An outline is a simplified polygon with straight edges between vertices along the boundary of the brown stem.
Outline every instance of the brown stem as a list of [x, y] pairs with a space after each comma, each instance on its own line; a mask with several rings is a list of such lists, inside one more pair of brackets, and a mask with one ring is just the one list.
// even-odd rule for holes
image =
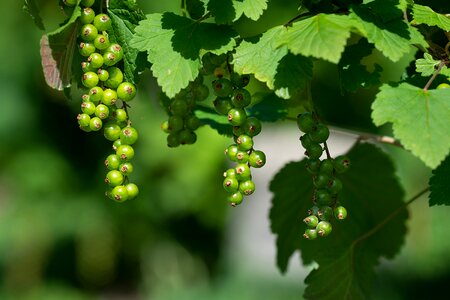
[[444, 66], [445, 65], [445, 61], [442, 60], [439, 65], [437, 69], [433, 75], [427, 83], [423, 89], [424, 92], [427, 92], [430, 86], [441, 70]]

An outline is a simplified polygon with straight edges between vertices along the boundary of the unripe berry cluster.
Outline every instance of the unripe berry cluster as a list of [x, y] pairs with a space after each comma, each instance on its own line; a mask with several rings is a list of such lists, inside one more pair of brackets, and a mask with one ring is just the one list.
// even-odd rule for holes
[[226, 115], [229, 122], [233, 127], [233, 131], [234, 143], [225, 149], [225, 154], [230, 161], [237, 163], [235, 167], [227, 170], [224, 174], [223, 186], [228, 195], [228, 202], [233, 206], [239, 205], [245, 196], [251, 195], [255, 190], [255, 185], [252, 179], [251, 172], [251, 168], [259, 168], [265, 165], [266, 159], [264, 152], [255, 149], [253, 138], [261, 132], [261, 122], [256, 118], [247, 116], [246, 108], [251, 104], [251, 93], [245, 88], [249, 82], [249, 76], [236, 74], [230, 71], [229, 80], [223, 76], [226, 72], [222, 66], [225, 62], [227, 55], [219, 56], [209, 53], [203, 56], [203, 68], [206, 73], [211, 72], [215, 75], [216, 79], [212, 82], [212, 87], [216, 98], [213, 103], [216, 110], [219, 114]]
[[[118, 64], [123, 58], [123, 49], [120, 44], [110, 42], [108, 32], [111, 28], [112, 24], [111, 20], [107, 14], [96, 14], [91, 7], [95, 1], [91, 0], [83, 0], [80, 4], [84, 7], [80, 19], [82, 26], [79, 36], [80, 40], [79, 53], [86, 59], [80, 64], [84, 73], [81, 80], [87, 92], [82, 97], [81, 112], [77, 117], [80, 129], [86, 132], [103, 130], [104, 137], [113, 143], [114, 154], [109, 155], [105, 161], [105, 165], [109, 171], [106, 176], [105, 181], [110, 187], [106, 195], [115, 201], [122, 202], [136, 197], [139, 192], [138, 187], [133, 183], [129, 182], [128, 177], [133, 171], [133, 166], [130, 161], [134, 156], [134, 150], [132, 146], [138, 139], [138, 132], [131, 125], [127, 111], [127, 102], [132, 101], [136, 94], [136, 88], [131, 82], [124, 82], [124, 76]], [[71, 5], [73, 1], [66, 0], [66, 4], [72, 6], [76, 4]]]
[[162, 105], [166, 108], [169, 118], [161, 124], [161, 129], [168, 134], [167, 139], [167, 143], [168, 147], [177, 147], [181, 145], [195, 144], [197, 137], [194, 131], [201, 125], [199, 119], [194, 115], [193, 111], [197, 102], [206, 100], [209, 94], [209, 90], [207, 86], [203, 84], [203, 76], [201, 75], [181, 91], [172, 99], [167, 98], [164, 94], [161, 94], [161, 99]]
[[332, 230], [332, 226], [330, 222], [333, 216], [338, 220], [342, 220], [346, 218], [347, 212], [345, 208], [339, 204], [338, 196], [343, 187], [341, 181], [337, 178], [337, 174], [347, 171], [350, 166], [350, 160], [345, 156], [339, 156], [334, 159], [332, 159], [327, 151], [327, 158], [322, 160], [320, 159], [324, 150], [327, 150], [326, 142], [330, 134], [328, 127], [324, 124], [318, 121], [314, 114], [309, 112], [301, 113], [297, 118], [297, 122], [298, 128], [305, 134], [300, 137], [301, 144], [306, 149], [305, 154], [308, 158], [306, 162], [306, 169], [312, 174], [314, 189], [312, 201], [314, 205], [308, 212], [309, 216], [303, 220], [308, 227], [303, 236], [307, 239], [314, 240], [317, 236], [324, 237], [330, 234]]

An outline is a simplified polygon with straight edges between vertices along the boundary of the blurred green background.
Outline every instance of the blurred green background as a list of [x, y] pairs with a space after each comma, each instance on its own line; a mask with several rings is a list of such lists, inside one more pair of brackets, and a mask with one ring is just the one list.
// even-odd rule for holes
[[[39, 40], [42, 33], [22, 10], [23, 1], [2, 1], [3, 13], [1, 20], [0, 109], [0, 299], [81, 299], [239, 299], [301, 299], [303, 280], [310, 268], [301, 268], [296, 255], [286, 276], [279, 274], [275, 266], [274, 238], [271, 234], [267, 220], [270, 198], [267, 181], [288, 160], [301, 159], [297, 130], [291, 123], [268, 127], [266, 131], [257, 141], [269, 158], [267, 169], [256, 172], [259, 191], [238, 209], [230, 209], [225, 202], [221, 174], [226, 167], [222, 150], [231, 142], [207, 128], [199, 129], [199, 140], [194, 146], [168, 149], [159, 124], [166, 118], [158, 103], [159, 88], [147, 72], [131, 111], [132, 122], [140, 131], [134, 177], [142, 189], [138, 199], [121, 204], [115, 203], [104, 197], [104, 159], [110, 151], [110, 144], [98, 133], [87, 134], [79, 130], [76, 121], [80, 103], [76, 100], [67, 101], [63, 95], [48, 88], [43, 78], [39, 54]], [[384, 299], [427, 299], [429, 290], [440, 291], [450, 288], [450, 240], [448, 236], [449, 210], [445, 208], [427, 208], [426, 198], [411, 206], [410, 232], [401, 255], [392, 262], [382, 262], [375, 298]], [[319, 99], [330, 97], [360, 105], [346, 119], [348, 127], [362, 127], [370, 122], [368, 108], [376, 90], [369, 91], [362, 102], [360, 94], [348, 94], [340, 96], [339, 87], [325, 77], [337, 73], [332, 65], [317, 64], [314, 91]], [[289, 19], [296, 14], [297, 1], [273, 0], [266, 15], [257, 23], [243, 20], [236, 27], [243, 36], [253, 35]], [[429, 171], [417, 160], [401, 151], [388, 149], [395, 157], [400, 167], [398, 172], [411, 196], [428, 182]], [[48, 32], [65, 19], [56, 0], [39, 0], [39, 4]], [[138, 1], [145, 12], [179, 11], [178, 1]], [[408, 61], [393, 65], [374, 54], [385, 69], [384, 80], [398, 80]], [[333, 142], [343, 151], [351, 145], [352, 137], [337, 135]], [[327, 117], [331, 122], [340, 123], [338, 115]], [[277, 143], [273, 143], [273, 136], [277, 136]]]

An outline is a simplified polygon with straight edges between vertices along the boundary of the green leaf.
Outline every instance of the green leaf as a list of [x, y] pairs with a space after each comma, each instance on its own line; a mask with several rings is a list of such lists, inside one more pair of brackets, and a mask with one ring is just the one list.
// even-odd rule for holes
[[214, 17], [217, 24], [225, 24], [231, 22], [235, 19], [236, 15], [236, 12], [232, 0], [209, 0], [208, 5], [207, 3], [207, 8], [211, 13]]
[[372, 53], [373, 46], [368, 43], [366, 39], [360, 39], [358, 43], [346, 47], [345, 51], [338, 65], [339, 76], [341, 88], [347, 91], [353, 91], [359, 88], [380, 84], [380, 75], [382, 68], [377, 64], [374, 65], [374, 70], [371, 72], [368, 71], [366, 66], [361, 63], [361, 60]]
[[76, 43], [79, 32], [80, 24], [76, 21], [81, 14], [81, 8], [76, 5], [70, 18], [65, 24], [54, 31], [42, 37], [40, 43], [40, 51], [43, 71], [46, 82], [52, 89], [62, 90], [71, 86], [73, 59], [76, 47]]
[[449, 180], [450, 168], [450, 156], [448, 156], [433, 172], [429, 182], [431, 192], [429, 196], [429, 206], [440, 205], [445, 205], [450, 206], [450, 184]]
[[273, 93], [259, 93], [252, 95], [252, 103], [258, 102], [247, 109], [249, 115], [253, 116], [257, 118], [263, 122], [275, 122], [279, 120], [285, 119], [288, 113], [287, 101], [278, 97]]
[[276, 72], [274, 85], [276, 90], [275, 92], [277, 96], [284, 99], [288, 99], [304, 90], [306, 82], [312, 78], [313, 72], [313, 63], [310, 59], [300, 55], [294, 55], [288, 52], [279, 62]]
[[275, 89], [275, 77], [277, 73], [277, 68], [280, 61], [288, 52], [287, 48], [285, 46], [277, 47], [278, 39], [286, 30], [284, 26], [277, 26], [262, 34], [256, 42], [242, 41], [240, 45], [236, 48], [236, 51], [233, 55], [233, 63], [234, 70], [240, 74], [254, 74], [255, 78], [262, 82], [265, 82], [270, 89]]
[[409, 52], [411, 48], [411, 44], [420, 42], [422, 45], [425, 41], [410, 41], [410, 36], [412, 36], [412, 30], [403, 20], [403, 12], [397, 7], [398, 1], [376, 0], [372, 2], [352, 7], [352, 11], [350, 15], [355, 21], [356, 26], [360, 33], [368, 39], [380, 51], [387, 57], [393, 61], [397, 61], [404, 55]]
[[45, 28], [42, 20], [40, 16], [40, 12], [35, 0], [25, 0], [24, 3], [23, 10], [30, 15], [34, 22], [37, 27], [42, 30], [45, 30]]
[[239, 19], [242, 15], [244, 15], [249, 18], [255, 21], [259, 19], [259, 18], [267, 8], [267, 4], [268, 0], [244, 0], [240, 1], [233, 1], [234, 9], [235, 7], [236, 15], [235, 20]]
[[147, 51], [148, 55], [148, 61], [153, 64], [151, 68], [160, 85], [165, 93], [170, 97], [174, 96], [191, 81], [197, 77], [200, 66], [199, 54], [201, 50], [210, 51], [217, 54], [224, 53], [232, 49], [235, 44], [234, 38], [236, 34], [229, 26], [206, 23], [200, 23], [187, 18], [170, 13], [154, 14], [148, 15], [146, 20], [141, 21], [135, 29], [136, 33], [131, 41], [130, 45], [135, 48], [141, 51]]
[[436, 60], [434, 60], [432, 56], [428, 53], [424, 53], [424, 58], [422, 59], [417, 59], [416, 62], [416, 72], [421, 73], [422, 76], [428, 76], [433, 75], [434, 72], [435, 74], [436, 68], [440, 63], [440, 61]]
[[[311, 201], [312, 189], [311, 176], [305, 169], [305, 161], [289, 163], [276, 175], [271, 183], [270, 188], [274, 195], [270, 215], [272, 231], [277, 235], [277, 262], [282, 272], [286, 271], [289, 259], [296, 250], [300, 250], [303, 262], [307, 264], [317, 262], [319, 267], [311, 272], [305, 281], [308, 285], [305, 291], [304, 299], [364, 299], [372, 287], [375, 273], [374, 268], [382, 257], [390, 258], [394, 257], [402, 245], [406, 229], [407, 212], [402, 201], [403, 192], [396, 176], [393, 164], [386, 154], [373, 145], [365, 144], [358, 144], [349, 151], [348, 155], [352, 162], [352, 167], [347, 173], [340, 175], [344, 188], [340, 195], [341, 203], [348, 208], [349, 214], [346, 220], [333, 222], [333, 231], [330, 236], [312, 241], [305, 240], [302, 236], [305, 226], [301, 221], [307, 214], [307, 210], [312, 206]], [[379, 186], [383, 186], [383, 194], [379, 193]]]
[[124, 51], [124, 77], [127, 82], [137, 83], [139, 80], [139, 73], [145, 69], [146, 65], [145, 57], [140, 55], [138, 50], [130, 46], [130, 42], [133, 37], [135, 27], [137, 26], [138, 22], [145, 18], [141, 11], [134, 7], [134, 9], [116, 8], [109, 9], [108, 13], [112, 21], [112, 30], [110, 34], [111, 40], [115, 41], [121, 45]]
[[224, 135], [229, 137], [233, 137], [233, 128], [230, 124], [226, 116], [220, 115], [213, 109], [207, 107], [199, 106], [194, 110], [195, 115], [199, 118], [202, 124], [207, 125], [216, 130], [220, 135]]
[[205, 14], [205, 10], [204, 3], [200, 0], [186, 0], [186, 10], [188, 11], [189, 15], [192, 19], [199, 19]]
[[417, 24], [425, 24], [431, 26], [436, 26], [446, 31], [450, 31], [450, 18], [442, 14], [437, 13], [433, 11], [430, 7], [416, 4], [413, 5], [413, 10], [414, 22]]
[[353, 26], [353, 20], [345, 15], [323, 14], [318, 14], [316, 16], [302, 20], [293, 24], [292, 26], [287, 28], [287, 32], [282, 35], [279, 39], [278, 46], [286, 45], [293, 54], [300, 54], [304, 56], [310, 56], [326, 60], [334, 63], [338, 63], [347, 41], [350, 36], [350, 30]]
[[389, 122], [392, 123], [394, 135], [400, 140], [405, 148], [409, 150], [423, 161], [429, 167], [434, 168], [438, 166], [448, 153], [450, 148], [450, 108], [450, 89], [445, 89], [424, 91], [423, 89], [413, 86], [407, 83], [403, 83], [396, 87], [387, 85], [383, 85], [376, 97], [375, 101], [372, 105], [372, 118], [375, 125], [379, 126]]

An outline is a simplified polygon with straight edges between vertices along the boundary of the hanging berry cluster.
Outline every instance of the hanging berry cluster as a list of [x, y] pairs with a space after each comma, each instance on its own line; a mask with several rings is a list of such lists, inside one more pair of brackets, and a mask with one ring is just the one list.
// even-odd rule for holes
[[[332, 226], [330, 222], [333, 216], [338, 220], [342, 220], [346, 218], [347, 212], [345, 208], [339, 204], [338, 197], [339, 193], [342, 189], [342, 182], [337, 178], [337, 174], [345, 172], [350, 167], [350, 160], [345, 156], [339, 156], [334, 159], [329, 154], [326, 142], [330, 134], [328, 127], [324, 124], [318, 121], [316, 115], [309, 112], [301, 113], [297, 118], [297, 124], [299, 129], [306, 134], [300, 137], [301, 144], [306, 149], [305, 154], [308, 158], [306, 164], [306, 168], [313, 176], [313, 180], [314, 190], [312, 200], [314, 205], [308, 212], [309, 216], [303, 220], [308, 227], [303, 236], [307, 239], [314, 240], [317, 236], [324, 237], [330, 234], [332, 230]], [[325, 150], [327, 158], [322, 160], [320, 158]]]
[[[113, 200], [120, 202], [135, 198], [139, 192], [137, 185], [129, 181], [129, 176], [133, 171], [133, 166], [131, 162], [135, 153], [132, 145], [138, 140], [138, 131], [132, 127], [127, 110], [127, 103], [136, 96], [136, 88], [131, 82], [124, 82], [124, 76], [120, 67], [124, 54], [120, 44], [110, 42], [108, 33], [111, 29], [112, 23], [110, 18], [107, 14], [101, 13], [97, 14], [91, 7], [96, 0], [84, 0], [80, 3], [83, 7], [80, 19], [82, 26], [79, 37], [80, 41], [79, 52], [85, 59], [81, 65], [83, 72], [81, 81], [87, 92], [82, 97], [81, 112], [77, 117], [80, 129], [86, 132], [103, 130], [104, 137], [113, 143], [112, 149], [116, 152], [106, 157], [105, 164], [108, 170], [105, 180], [109, 187], [106, 195]], [[76, 5], [76, 1], [70, 1], [66, 0], [65, 3], [70, 6]]]

